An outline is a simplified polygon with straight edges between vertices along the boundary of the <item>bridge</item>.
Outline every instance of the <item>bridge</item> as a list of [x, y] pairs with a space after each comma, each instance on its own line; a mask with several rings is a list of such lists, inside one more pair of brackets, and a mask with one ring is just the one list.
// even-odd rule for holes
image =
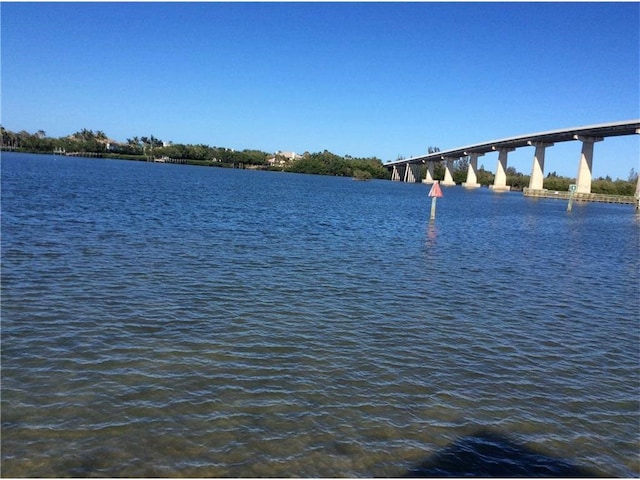
[[[508, 153], [518, 148], [534, 146], [535, 150], [528, 192], [535, 194], [543, 190], [545, 149], [559, 142], [576, 141], [582, 142], [582, 147], [576, 180], [576, 194], [591, 194], [593, 156], [594, 144], [607, 137], [640, 134], [640, 119], [625, 121], [570, 128], [506, 138], [428, 154], [386, 163], [385, 166], [392, 171], [392, 181], [416, 182], [420, 181], [419, 167], [425, 163], [427, 167], [423, 183], [433, 183], [434, 168], [435, 162], [443, 162], [445, 169], [444, 179], [440, 184], [444, 186], [455, 185], [452, 174], [454, 161], [464, 157], [469, 157], [467, 176], [466, 182], [461, 183], [463, 187], [470, 188], [481, 187], [477, 180], [477, 162], [479, 157], [489, 152], [498, 151], [498, 159], [494, 182], [489, 187], [496, 191], [506, 191], [510, 189], [506, 182], [506, 176]], [[640, 194], [640, 175], [636, 195]]]

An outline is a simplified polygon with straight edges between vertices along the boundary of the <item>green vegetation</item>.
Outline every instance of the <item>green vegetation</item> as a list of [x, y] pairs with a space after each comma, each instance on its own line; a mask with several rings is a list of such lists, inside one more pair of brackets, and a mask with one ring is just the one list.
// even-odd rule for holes
[[[287, 161], [284, 165], [274, 166], [267, 161], [271, 155], [266, 152], [247, 149], [240, 151], [222, 147], [213, 147], [203, 144], [175, 144], [163, 141], [153, 136], [128, 138], [125, 144], [108, 139], [104, 132], [84, 129], [66, 137], [55, 138], [47, 137], [43, 130], [33, 134], [23, 131], [16, 133], [0, 127], [2, 135], [2, 150], [36, 153], [77, 153], [95, 154], [103, 157], [145, 161], [157, 159], [169, 159], [195, 165], [212, 166], [240, 166], [244, 167], [282, 170], [291, 172], [343, 176], [355, 176], [356, 172], [364, 172], [357, 175], [372, 178], [390, 179], [390, 174], [378, 158], [354, 158], [350, 156], [342, 157], [326, 151], [317, 153], [305, 153], [301, 158]], [[283, 156], [275, 156], [280, 160]]]
[[268, 156], [266, 152], [251, 150], [236, 151], [227, 148], [211, 147], [207, 145], [186, 145], [166, 143], [152, 135], [128, 138], [125, 144], [109, 139], [103, 132], [84, 129], [69, 136], [57, 138], [47, 137], [43, 130], [33, 134], [23, 131], [16, 133], [0, 127], [2, 136], [2, 149], [15, 151], [37, 153], [73, 153], [77, 152], [95, 154], [105, 157], [132, 160], [150, 160], [164, 158], [179, 160], [186, 160], [190, 163], [199, 164], [209, 164], [218, 163], [223, 164], [264, 165]]
[[360, 177], [369, 175], [369, 178], [390, 179], [390, 174], [379, 159], [375, 158], [354, 158], [349, 156], [341, 157], [325, 150], [324, 152], [316, 153], [305, 153], [301, 158], [294, 161], [285, 168], [286, 171], [298, 173], [305, 173], [338, 176], [346, 176], [355, 177], [358, 171]]
[[51, 153], [55, 151], [65, 150], [71, 152], [77, 151], [97, 153], [101, 153], [106, 152], [106, 147], [108, 140], [104, 132], [100, 131], [95, 132], [85, 129], [63, 138], [53, 138], [47, 137], [45, 132], [40, 130], [33, 135], [25, 131], [13, 132], [0, 127], [2, 139], [2, 149], [20, 151], [40, 153]]
[[353, 177], [354, 179], [364, 181], [370, 180], [372, 178], [372, 174], [368, 171], [358, 170], [354, 170]]
[[[637, 182], [638, 174], [632, 169], [627, 180], [618, 179], [614, 181], [608, 176], [604, 178], [600, 177], [592, 180], [591, 189], [591, 193], [617, 195], [634, 196]], [[575, 183], [575, 179], [566, 177], [559, 176], [554, 172], [550, 172], [544, 180], [543, 187], [549, 190], [558, 191], [568, 191], [569, 185]]]
[[[379, 158], [354, 158], [348, 155], [343, 157], [327, 151], [313, 153], [305, 152], [301, 157], [291, 160], [279, 155], [274, 155], [258, 150], [247, 149], [240, 151], [222, 147], [213, 147], [203, 144], [175, 144], [163, 141], [153, 136], [132, 137], [121, 143], [108, 138], [105, 132], [83, 129], [69, 136], [57, 138], [48, 137], [44, 131], [40, 130], [33, 134], [25, 131], [13, 132], [0, 126], [2, 150], [36, 153], [84, 153], [109, 158], [144, 161], [158, 159], [172, 160], [194, 165], [269, 169], [300, 173], [352, 177], [359, 180], [378, 179], [391, 179], [391, 174]], [[638, 174], [632, 169], [627, 180], [613, 180], [609, 177], [593, 179], [592, 193], [633, 196], [635, 192]], [[566, 191], [576, 179], [558, 176], [555, 172], [550, 172], [544, 180], [544, 188], [549, 190]], [[518, 172], [512, 166], [506, 170], [508, 184], [514, 190], [520, 190], [529, 185], [529, 176]], [[454, 162], [452, 175], [455, 182], [459, 184], [465, 182], [469, 165], [467, 156]], [[477, 182], [484, 186], [493, 184], [494, 174], [481, 165], [477, 172]], [[445, 167], [442, 163], [434, 165], [434, 180], [444, 180]], [[421, 179], [426, 177], [426, 164], [420, 167]], [[439, 152], [440, 148], [429, 146], [428, 153]]]

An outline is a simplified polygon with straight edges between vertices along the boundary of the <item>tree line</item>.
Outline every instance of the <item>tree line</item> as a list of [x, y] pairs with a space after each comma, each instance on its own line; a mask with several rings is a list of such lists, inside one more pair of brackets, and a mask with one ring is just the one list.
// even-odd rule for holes
[[[237, 166], [281, 170], [298, 173], [353, 177], [359, 179], [391, 179], [391, 173], [377, 157], [355, 158], [348, 155], [340, 156], [326, 150], [314, 153], [305, 152], [300, 158], [289, 161], [282, 165], [270, 165], [268, 159], [274, 156], [264, 151], [247, 149], [239, 151], [233, 149], [202, 144], [176, 144], [162, 141], [153, 135], [129, 137], [124, 143], [110, 140], [104, 132], [84, 129], [64, 137], [55, 138], [47, 136], [43, 129], [33, 133], [24, 131], [14, 132], [1, 127], [1, 149], [36, 153], [69, 152], [86, 152], [108, 157], [135, 160], [149, 160], [163, 158], [175, 159], [198, 165], [217, 166]], [[632, 169], [627, 180], [612, 180], [609, 176], [592, 180], [592, 192], [634, 196], [638, 174]], [[575, 183], [575, 179], [561, 176], [551, 171], [544, 180], [543, 187], [550, 190], [567, 191], [570, 184]], [[506, 172], [508, 185], [514, 190], [520, 190], [529, 185], [530, 177], [519, 172], [513, 167], [507, 167]], [[468, 156], [454, 161], [452, 174], [453, 180], [458, 184], [465, 182], [469, 165]], [[495, 175], [481, 166], [477, 171], [477, 182], [484, 186], [493, 184]], [[434, 165], [434, 180], [444, 180], [445, 168], [441, 162]], [[421, 179], [426, 177], [426, 165], [421, 165], [420, 170]], [[428, 146], [428, 154], [440, 151], [438, 147]]]
[[288, 171], [298, 173], [304, 173], [337, 176], [347, 176], [365, 180], [370, 178], [383, 179], [390, 179], [390, 172], [383, 165], [381, 160], [375, 157], [367, 158], [355, 158], [348, 155], [344, 157], [339, 156], [328, 151], [324, 150], [323, 152], [313, 153], [305, 153], [301, 158], [294, 161], [285, 169]]
[[239, 151], [230, 148], [211, 146], [204, 144], [175, 144], [171, 142], [165, 142], [154, 136], [136, 136], [129, 138], [123, 143], [110, 140], [103, 132], [84, 129], [67, 136], [58, 138], [48, 137], [42, 129], [35, 133], [30, 133], [25, 131], [15, 132], [0, 127], [2, 135], [2, 149], [35, 153], [70, 152], [82, 152], [99, 154], [104, 157], [123, 158], [133, 160], [148, 160], [166, 158], [185, 161], [195, 165], [259, 167], [301, 173], [343, 176], [353, 176], [363, 179], [373, 178], [390, 179], [390, 174], [378, 158], [355, 158], [348, 155], [343, 157], [326, 151], [315, 153], [305, 152], [301, 158], [289, 161], [283, 165], [271, 166], [267, 160], [274, 155], [263, 151], [247, 149]]
[[220, 147], [210, 147], [206, 145], [184, 145], [165, 142], [153, 135], [147, 136], [136, 136], [127, 139], [125, 143], [110, 140], [104, 132], [84, 129], [67, 136], [57, 138], [49, 137], [41, 130], [35, 133], [30, 133], [25, 131], [15, 132], [0, 127], [2, 138], [2, 149], [35, 153], [70, 152], [82, 152], [98, 154], [107, 157], [122, 158], [136, 160], [147, 160], [166, 157], [184, 160], [218, 162], [232, 164], [236, 163], [255, 164], [259, 165], [264, 163], [268, 154], [263, 152], [247, 150], [240, 152]]

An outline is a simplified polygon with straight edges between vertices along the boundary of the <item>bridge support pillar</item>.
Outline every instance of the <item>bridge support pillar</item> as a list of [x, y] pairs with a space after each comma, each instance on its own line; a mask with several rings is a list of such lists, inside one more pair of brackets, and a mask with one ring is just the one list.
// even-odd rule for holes
[[418, 181], [419, 175], [419, 165], [417, 164], [407, 164], [406, 167], [404, 178], [404, 182], [411, 183], [415, 183]]
[[506, 173], [508, 153], [515, 150], [514, 148], [498, 148], [499, 155], [495, 177], [494, 184], [489, 187], [495, 191], [509, 191], [510, 187], [506, 183]]
[[425, 179], [422, 180], [422, 183], [429, 184], [433, 184], [434, 182], [434, 162], [430, 161], [429, 160], [426, 164], [426, 170]]
[[394, 165], [393, 168], [392, 176], [392, 180], [397, 181], [405, 181], [405, 178], [407, 166], [406, 164], [403, 164], [399, 165]]
[[537, 142], [531, 142], [530, 140], [529, 145], [534, 146], [535, 150], [529, 186], [529, 189], [534, 190], [543, 190], [544, 171], [545, 149], [554, 145], [553, 143]]
[[592, 169], [594, 143], [604, 139], [601, 137], [589, 137], [574, 135], [573, 138], [582, 142], [582, 148], [577, 177], [576, 182], [576, 193], [591, 193]]
[[451, 158], [445, 158], [445, 169], [444, 180], [439, 185], [446, 186], [455, 186], [456, 184], [454, 180], [452, 175], [453, 169], [453, 162], [457, 159]]
[[478, 188], [482, 186], [477, 182], [477, 163], [478, 157], [485, 154], [479, 153], [470, 153], [469, 156], [469, 162], [466, 182], [462, 182], [462, 186], [466, 188]]

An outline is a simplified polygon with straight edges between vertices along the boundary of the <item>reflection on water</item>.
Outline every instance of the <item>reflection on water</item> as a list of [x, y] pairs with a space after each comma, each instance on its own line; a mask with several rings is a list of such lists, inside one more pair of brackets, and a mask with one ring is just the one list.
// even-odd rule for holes
[[533, 476], [543, 468], [561, 476], [569, 466], [604, 475], [637, 476], [640, 472], [637, 453], [640, 389], [638, 312], [639, 254], [638, 216], [628, 206], [588, 204], [567, 213], [565, 202], [527, 199], [514, 192], [496, 195], [485, 188], [470, 192], [457, 187], [444, 189], [434, 224], [429, 222], [429, 199], [424, 185], [130, 162], [2, 154], [2, 476], [341, 477], [400, 476], [419, 466], [474, 466], [478, 456], [502, 464], [521, 458], [520, 467]]
[[430, 221], [427, 225], [427, 229], [426, 234], [427, 241], [426, 244], [428, 248], [430, 247], [434, 247], [436, 243], [437, 238], [437, 234], [438, 228], [435, 222]]

